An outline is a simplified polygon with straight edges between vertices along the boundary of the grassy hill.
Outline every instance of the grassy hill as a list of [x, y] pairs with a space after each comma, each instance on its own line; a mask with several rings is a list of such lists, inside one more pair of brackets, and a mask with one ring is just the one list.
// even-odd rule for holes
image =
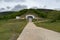
[[53, 30], [59, 32], [60, 32], [60, 11], [53, 10], [47, 9], [25, 9], [23, 10], [16, 12], [10, 12], [12, 11], [8, 12], [0, 12], [0, 40], [16, 40], [19, 35], [22, 31], [27, 23], [28, 22], [24, 19], [25, 20], [19, 19], [21, 20], [17, 20], [13, 19], [17, 16], [20, 16], [26, 13], [26, 12], [30, 12], [28, 11], [36, 13], [38, 16], [43, 18], [43, 21], [45, 19], [49, 21], [39, 22], [41, 20], [37, 21], [37, 20], [33, 22], [38, 26], [41, 27], [51, 30]]
[[[44, 12], [46, 13], [53, 10], [45, 9], [25, 9], [17, 12], [13, 11], [15, 12], [8, 11], [10, 12], [0, 12], [0, 19], [6, 19], [15, 18], [16, 16], [20, 16], [29, 11], [33, 11], [33, 12], [38, 14], [38, 12]], [[41, 15], [42, 14], [38, 15], [41, 16]]]
[[20, 16], [28, 12], [32, 12], [33, 14], [33, 12], [37, 14], [38, 16], [46, 19], [50, 19], [52, 23], [53, 22], [57, 20], [60, 20], [60, 11], [53, 10], [49, 9], [23, 9], [25, 10], [21, 10], [16, 12], [0, 12], [0, 20], [7, 19], [12, 19], [16, 17], [16, 16]]

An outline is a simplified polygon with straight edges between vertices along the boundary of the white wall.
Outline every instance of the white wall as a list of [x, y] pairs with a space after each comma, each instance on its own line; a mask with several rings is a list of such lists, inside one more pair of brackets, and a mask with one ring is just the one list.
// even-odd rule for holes
[[20, 16], [16, 16], [16, 19], [20, 19]]

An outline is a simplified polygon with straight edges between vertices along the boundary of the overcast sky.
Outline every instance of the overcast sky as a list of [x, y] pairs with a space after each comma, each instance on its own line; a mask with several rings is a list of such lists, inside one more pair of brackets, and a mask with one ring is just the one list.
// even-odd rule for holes
[[11, 9], [15, 7], [15, 6], [20, 4], [20, 6], [23, 5], [27, 6], [27, 8], [36, 7], [42, 8], [46, 8], [53, 9], [60, 8], [60, 0], [0, 0], [0, 8], [5, 8], [6, 10], [6, 7], [11, 7]]

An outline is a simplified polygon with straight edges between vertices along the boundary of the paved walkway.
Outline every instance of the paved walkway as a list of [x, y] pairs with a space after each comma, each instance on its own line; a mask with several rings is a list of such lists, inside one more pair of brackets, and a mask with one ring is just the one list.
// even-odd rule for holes
[[37, 27], [31, 22], [29, 22], [26, 26], [17, 40], [60, 40], [60, 33], [59, 33], [49, 30], [43, 28]]

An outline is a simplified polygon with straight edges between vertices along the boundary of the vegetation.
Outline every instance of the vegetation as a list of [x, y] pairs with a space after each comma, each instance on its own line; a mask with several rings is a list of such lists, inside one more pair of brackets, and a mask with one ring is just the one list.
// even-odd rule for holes
[[56, 20], [60, 20], [60, 11], [53, 11], [49, 13], [47, 17], [47, 19], [50, 19], [52, 23], [53, 22], [56, 22]]
[[39, 27], [45, 28], [51, 30], [58, 32], [60, 32], [60, 22], [59, 21], [57, 22], [50, 23], [48, 22], [35, 22], [35, 24]]
[[12, 19], [16, 17], [16, 16], [20, 16], [28, 11], [26, 10], [28, 9], [26, 9], [16, 12], [0, 12], [0, 20], [2, 20], [5, 19], [3, 20], [8, 19]]
[[[17, 40], [15, 38], [17, 38], [24, 28], [27, 23], [27, 21], [26, 20], [15, 20], [14, 18], [15, 18], [16, 16], [20, 16], [23, 15], [25, 13], [30, 11], [30, 12], [33, 12], [36, 13], [39, 17], [43, 18], [43, 21], [44, 19], [47, 19], [48, 21], [45, 21], [45, 22], [39, 22], [39, 21], [41, 21], [40, 19], [39, 21], [36, 19], [32, 21], [35, 22], [36, 25], [40, 27], [43, 27], [49, 29], [49, 30], [54, 30], [54, 31], [60, 32], [60, 11], [56, 11], [56, 10], [50, 10], [50, 9], [25, 9], [17, 12], [0, 12], [0, 40]], [[58, 22], [57, 20], [59, 20]], [[38, 22], [36, 22], [37, 20]]]
[[59, 15], [60, 17], [60, 11], [53, 10], [47, 9], [26, 9], [16, 12], [0, 12], [0, 20], [3, 19], [11, 19], [17, 17], [15, 16], [20, 16], [24, 14], [25, 13], [31, 11], [29, 12], [34, 12], [35, 13], [40, 17], [53, 20], [53, 21], [60, 20]]
[[17, 38], [20, 34], [24, 28], [27, 23], [26, 20], [17, 20], [12, 19], [8, 20], [0, 20], [0, 40], [16, 40]]
[[45, 18], [43, 19], [48, 19], [52, 22], [55, 22], [56, 20], [60, 20], [60, 11], [54, 10], [42, 9], [35, 9], [34, 12], [40, 17]]

